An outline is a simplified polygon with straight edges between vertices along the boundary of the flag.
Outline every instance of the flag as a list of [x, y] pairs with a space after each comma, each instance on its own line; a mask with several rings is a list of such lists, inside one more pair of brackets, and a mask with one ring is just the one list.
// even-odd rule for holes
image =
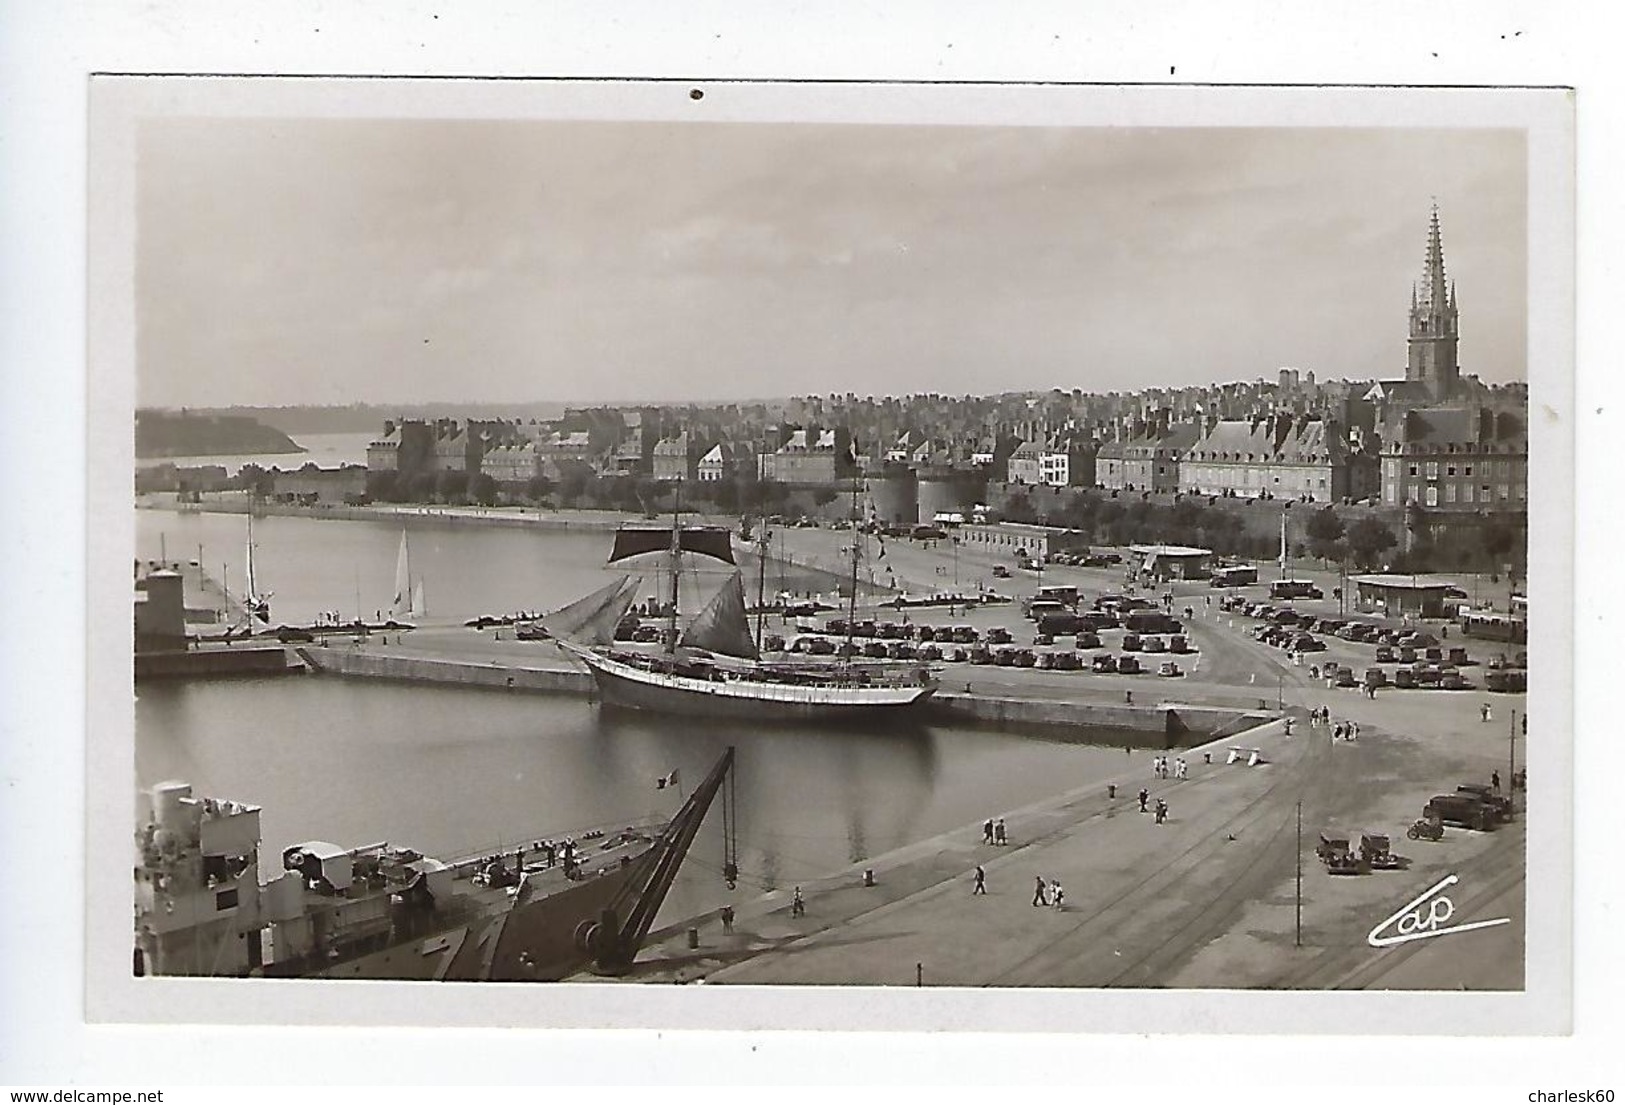
[[656, 783], [656, 789], [664, 789], [668, 787], [674, 787], [678, 784], [679, 776], [678, 770], [674, 769], [669, 775], [658, 777]]

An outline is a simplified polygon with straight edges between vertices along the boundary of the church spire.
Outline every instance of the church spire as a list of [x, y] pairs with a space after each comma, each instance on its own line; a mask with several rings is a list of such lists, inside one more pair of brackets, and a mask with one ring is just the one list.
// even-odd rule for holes
[[1427, 243], [1422, 283], [1423, 293], [1422, 301], [1424, 305], [1438, 311], [1443, 311], [1449, 303], [1438, 208], [1436, 202], [1432, 208]]

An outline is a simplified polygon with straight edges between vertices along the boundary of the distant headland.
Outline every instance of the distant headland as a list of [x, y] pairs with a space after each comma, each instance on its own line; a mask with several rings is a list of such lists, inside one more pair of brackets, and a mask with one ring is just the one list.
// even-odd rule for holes
[[181, 413], [146, 410], [136, 412], [135, 431], [135, 454], [138, 459], [243, 455], [248, 454], [299, 454], [307, 451], [283, 432], [248, 416]]

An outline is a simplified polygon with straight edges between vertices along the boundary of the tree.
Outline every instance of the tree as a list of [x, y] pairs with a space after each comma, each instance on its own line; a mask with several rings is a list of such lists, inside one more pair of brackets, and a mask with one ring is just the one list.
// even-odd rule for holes
[[820, 507], [827, 506], [835, 501], [838, 496], [836, 489], [826, 487], [822, 487], [814, 492], [813, 498], [814, 504]]
[[1311, 513], [1306, 526], [1306, 533], [1309, 539], [1309, 546], [1313, 555], [1326, 559], [1338, 559], [1341, 551], [1340, 540], [1344, 536], [1345, 526], [1332, 507], [1328, 505]]
[[549, 494], [554, 484], [546, 475], [539, 474], [527, 480], [526, 493], [531, 500], [538, 502]]
[[476, 502], [483, 506], [494, 506], [498, 498], [498, 488], [497, 481], [487, 473], [481, 472], [473, 475], [469, 482], [468, 489], [470, 497]]
[[1347, 531], [1347, 543], [1351, 553], [1362, 568], [1370, 568], [1376, 564], [1382, 552], [1396, 545], [1397, 539], [1389, 527], [1374, 518], [1364, 518], [1355, 522]]

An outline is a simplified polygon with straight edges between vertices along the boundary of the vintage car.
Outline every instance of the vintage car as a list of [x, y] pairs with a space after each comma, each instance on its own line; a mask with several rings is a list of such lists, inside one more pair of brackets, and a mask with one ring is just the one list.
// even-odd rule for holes
[[1101, 639], [1097, 634], [1081, 630], [1075, 637], [1075, 649], [1097, 649], [1102, 647]]
[[1116, 667], [1117, 672], [1121, 674], [1139, 674], [1142, 670], [1136, 657], [1129, 655], [1124, 655], [1117, 658]]
[[1391, 870], [1400, 868], [1404, 863], [1390, 851], [1390, 841], [1388, 835], [1367, 831], [1361, 833], [1360, 856], [1368, 867], [1378, 870]]
[[1157, 674], [1163, 677], [1177, 677], [1183, 675], [1182, 671], [1176, 663], [1172, 661], [1165, 661], [1160, 664]]
[[1509, 821], [1513, 819], [1514, 811], [1512, 798], [1497, 791], [1490, 784], [1470, 783], [1468, 784], [1459, 784], [1456, 790], [1458, 794], [1464, 794], [1477, 798], [1480, 802], [1496, 810], [1501, 821]]
[[1126, 651], [1139, 651], [1142, 647], [1142, 640], [1139, 634], [1130, 632], [1124, 634], [1121, 647]]
[[1145, 653], [1161, 653], [1166, 651], [1166, 645], [1161, 637], [1153, 636], [1149, 636], [1142, 639], [1142, 648]]
[[1354, 676], [1352, 668], [1348, 667], [1340, 667], [1337, 672], [1335, 678], [1335, 686], [1341, 688], [1351, 688], [1357, 685]]
[[1395, 671], [1393, 678], [1394, 686], [1403, 689], [1411, 689], [1417, 687], [1417, 681], [1414, 672], [1407, 668], [1401, 668]]
[[1102, 653], [1096, 655], [1092, 660], [1092, 670], [1097, 673], [1111, 673], [1116, 671], [1116, 659], [1110, 654]]
[[1396, 662], [1396, 655], [1393, 648], [1387, 645], [1380, 645], [1376, 647], [1374, 660], [1378, 663], [1392, 663]]
[[1377, 667], [1371, 667], [1364, 670], [1362, 682], [1365, 687], [1385, 687], [1388, 682], [1385, 670]]
[[1498, 811], [1484, 803], [1475, 794], [1457, 793], [1436, 795], [1423, 806], [1423, 817], [1438, 820], [1445, 823], [1461, 825], [1480, 831], [1487, 831], [1493, 828], [1501, 819]]
[[1320, 833], [1315, 853], [1331, 874], [1361, 874], [1368, 870], [1361, 856], [1350, 849], [1350, 840], [1347, 834], [1331, 830], [1325, 830]]
[[1187, 636], [1176, 634], [1169, 638], [1169, 651], [1173, 653], [1180, 654], [1188, 653], [1190, 648]]

